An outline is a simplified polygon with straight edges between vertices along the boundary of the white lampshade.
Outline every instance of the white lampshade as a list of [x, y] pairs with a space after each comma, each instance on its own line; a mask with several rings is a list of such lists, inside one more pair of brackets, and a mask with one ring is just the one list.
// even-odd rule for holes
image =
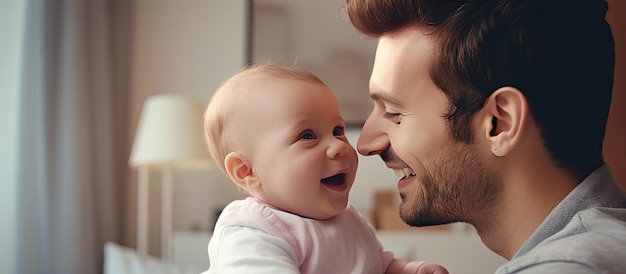
[[202, 126], [202, 107], [195, 101], [179, 94], [158, 94], [147, 98], [143, 105], [129, 161], [130, 167], [157, 167], [170, 166], [176, 168], [205, 168], [210, 166], [211, 160], [203, 139]]

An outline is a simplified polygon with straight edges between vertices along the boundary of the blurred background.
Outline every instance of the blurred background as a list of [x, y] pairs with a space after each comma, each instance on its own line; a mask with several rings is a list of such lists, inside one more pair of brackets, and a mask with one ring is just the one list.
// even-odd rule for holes
[[[371, 109], [367, 88], [377, 41], [358, 34], [340, 12], [341, 0], [312, 1], [268, 0], [2, 0], [0, 6], [0, 140], [0, 264], [4, 273], [103, 273], [104, 242], [114, 242], [131, 249], [137, 246], [138, 177], [148, 180], [148, 256], [163, 256], [163, 202], [171, 197], [171, 246], [176, 246], [176, 237], [182, 233], [209, 233], [220, 209], [229, 202], [242, 197], [233, 184], [216, 167], [191, 170], [174, 170], [171, 174], [172, 188], [164, 188], [164, 169], [160, 167], [147, 169], [142, 178], [138, 168], [128, 165], [144, 102], [156, 94], [178, 94], [206, 106], [214, 90], [228, 77], [250, 63], [276, 62], [304, 66], [318, 74], [338, 96], [344, 116], [350, 125], [348, 136], [354, 146], [362, 123]], [[617, 47], [614, 94], [607, 130], [605, 156], [622, 186], [626, 186], [626, 58], [626, 19], [620, 15], [626, 13], [626, 1], [610, 0], [608, 19], [612, 26]], [[350, 200], [376, 227], [377, 205], [387, 193], [395, 191], [397, 178], [377, 157], [360, 157], [360, 166]], [[384, 229], [421, 233], [398, 224], [394, 215]], [[488, 257], [487, 261], [498, 264], [498, 258]], [[451, 244], [450, 249], [460, 248]]]

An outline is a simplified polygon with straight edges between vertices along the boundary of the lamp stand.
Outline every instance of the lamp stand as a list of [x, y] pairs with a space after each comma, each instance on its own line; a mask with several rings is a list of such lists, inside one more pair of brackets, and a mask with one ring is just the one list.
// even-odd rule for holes
[[148, 218], [148, 168], [144, 166], [140, 166], [138, 169], [138, 184], [137, 191], [138, 195], [137, 202], [137, 230], [136, 234], [137, 242], [137, 249], [139, 253], [143, 255], [147, 255], [147, 240]]
[[170, 239], [172, 224], [171, 218], [172, 208], [172, 168], [169, 164], [163, 167], [162, 174], [162, 188], [161, 192], [162, 198], [161, 231], [162, 229], [161, 250], [162, 258], [166, 261], [170, 261], [170, 246]]

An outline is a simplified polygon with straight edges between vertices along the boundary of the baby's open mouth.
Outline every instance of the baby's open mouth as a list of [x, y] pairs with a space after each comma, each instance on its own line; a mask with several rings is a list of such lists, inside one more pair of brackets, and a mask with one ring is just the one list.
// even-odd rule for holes
[[336, 175], [322, 179], [321, 182], [326, 185], [333, 185], [331, 186], [341, 185], [345, 183], [345, 173], [341, 173]]

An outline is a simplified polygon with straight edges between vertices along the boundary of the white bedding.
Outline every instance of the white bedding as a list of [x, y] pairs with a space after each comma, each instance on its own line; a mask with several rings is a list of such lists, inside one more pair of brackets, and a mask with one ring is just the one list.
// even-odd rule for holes
[[105, 259], [104, 266], [104, 274], [199, 274], [202, 270], [187, 266], [180, 266], [165, 262], [158, 258], [147, 255], [146, 256], [138, 254], [134, 249], [129, 248], [110, 242], [106, 242], [104, 248]]

